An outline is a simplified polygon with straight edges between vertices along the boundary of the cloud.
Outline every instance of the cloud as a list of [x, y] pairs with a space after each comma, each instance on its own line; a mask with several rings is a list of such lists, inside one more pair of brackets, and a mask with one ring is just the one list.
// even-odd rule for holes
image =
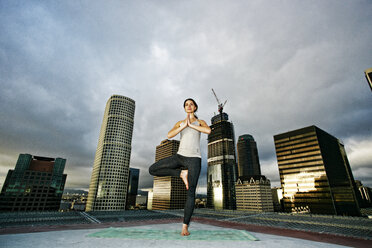
[[[225, 109], [234, 125], [236, 138], [242, 134], [252, 134], [257, 142], [263, 172], [276, 187], [280, 183], [273, 140], [273, 135], [314, 124], [344, 141], [355, 178], [362, 178], [363, 184], [372, 186], [372, 179], [362, 175], [372, 174], [371, 161], [367, 147], [371, 145], [372, 102], [371, 93], [363, 75], [364, 70], [372, 66], [372, 60], [368, 53], [372, 39], [369, 32], [372, 4], [365, 2], [331, 1], [318, 1], [314, 3], [287, 1], [279, 3], [260, 1], [195, 1], [171, 3], [163, 1], [134, 3], [114, 1], [107, 5], [97, 2], [66, 2], [54, 3], [30, 1], [21, 5], [15, 2], [0, 2], [0, 82], [1, 86], [0, 97], [0, 181], [4, 181], [7, 169], [13, 169], [19, 153], [66, 158], [67, 187], [88, 188], [106, 100], [113, 94], [124, 95], [136, 100], [135, 121], [132, 145], [131, 166], [140, 169], [140, 188], [152, 187], [152, 178], [146, 171], [155, 159], [155, 147], [165, 138], [167, 133], [178, 120], [185, 118], [182, 106], [184, 98], [193, 97], [199, 104], [198, 116], [210, 123], [210, 119], [217, 110], [217, 103], [211, 91], [213, 87], [221, 101], [228, 100]], [[207, 135], [203, 135], [201, 140], [203, 168], [199, 182], [200, 190], [206, 186]]]
[[366, 137], [354, 137], [344, 140], [345, 147], [348, 157], [349, 162], [352, 169], [353, 175], [355, 180], [361, 180], [363, 184], [368, 186], [372, 184], [371, 167], [372, 169], [372, 136]]

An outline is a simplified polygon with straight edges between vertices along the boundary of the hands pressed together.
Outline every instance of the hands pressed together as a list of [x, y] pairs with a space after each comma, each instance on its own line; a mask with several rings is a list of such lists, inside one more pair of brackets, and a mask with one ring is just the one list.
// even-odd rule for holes
[[169, 131], [167, 136], [169, 140], [171, 138], [172, 138], [178, 134], [180, 132], [187, 127], [189, 127], [203, 133], [209, 134], [211, 133], [211, 129], [210, 128], [204, 121], [198, 119], [199, 125], [192, 124], [190, 114], [188, 114], [186, 119], [186, 123], [185, 121], [180, 122], [182, 121], [177, 122], [175, 126]]
[[192, 127], [193, 125], [191, 123], [190, 118], [190, 114], [188, 114], [186, 119], [186, 123], [183, 122], [181, 125], [182, 130], [187, 127]]

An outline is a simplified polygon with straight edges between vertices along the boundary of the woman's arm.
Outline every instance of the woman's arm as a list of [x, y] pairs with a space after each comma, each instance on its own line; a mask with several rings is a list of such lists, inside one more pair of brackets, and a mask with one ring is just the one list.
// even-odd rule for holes
[[183, 121], [178, 121], [175, 125], [168, 133], [168, 136], [167, 134], [168, 139], [172, 138], [178, 134], [180, 132], [187, 126], [186, 123], [183, 123], [180, 127], [180, 125], [182, 122]]
[[201, 132], [208, 134], [212, 133], [211, 132], [211, 128], [207, 125], [205, 121], [201, 120], [198, 120], [200, 124], [200, 126], [196, 125], [190, 123], [189, 126], [194, 129]]

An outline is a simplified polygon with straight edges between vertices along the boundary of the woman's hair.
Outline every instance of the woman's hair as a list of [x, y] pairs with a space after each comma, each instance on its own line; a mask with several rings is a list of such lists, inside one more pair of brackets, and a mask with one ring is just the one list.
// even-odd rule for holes
[[197, 112], [198, 108], [198, 106], [194, 99], [190, 98], [189, 98], [185, 100], [183, 106], [185, 108], [186, 103], [189, 99], [190, 100], [192, 101], [196, 108], [194, 112], [194, 115], [197, 120], [198, 118], [196, 114], [195, 116], [195, 112]]

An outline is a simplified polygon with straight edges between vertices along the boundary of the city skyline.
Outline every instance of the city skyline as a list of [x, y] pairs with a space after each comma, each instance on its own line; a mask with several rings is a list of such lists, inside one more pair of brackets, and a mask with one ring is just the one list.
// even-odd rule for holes
[[[186, 118], [182, 106], [184, 100], [191, 96], [199, 104], [198, 117], [210, 124], [210, 119], [217, 111], [217, 103], [210, 88], [214, 88], [219, 99], [227, 101], [224, 109], [235, 127], [235, 139], [246, 133], [253, 135], [257, 144], [262, 174], [271, 180], [271, 187], [280, 186], [273, 135], [308, 126], [315, 125], [343, 141], [355, 179], [372, 188], [372, 96], [363, 71], [372, 66], [372, 58], [369, 53], [372, 35], [368, 32], [372, 15], [372, 4], [367, 1], [316, 1], [311, 3], [291, 1], [279, 3], [268, 1], [237, 1], [233, 3], [229, 1], [190, 1], [183, 3], [157, 2], [125, 3], [119, 1], [104, 5], [97, 1], [79, 3], [65, 2], [55, 3], [28, 1], [21, 4], [4, 0], [0, 4], [0, 84], [2, 88], [0, 95], [0, 182], [2, 187], [8, 170], [13, 168], [20, 152], [49, 157], [61, 156], [67, 159], [65, 172], [68, 176], [65, 188], [88, 189], [103, 115], [102, 111], [108, 98], [115, 94], [127, 96], [136, 101], [136, 106], [130, 167], [140, 169], [139, 189], [152, 188], [152, 177], [147, 172], [155, 157], [155, 147], [166, 138], [167, 133], [177, 121]], [[198, 192], [206, 193], [207, 153], [207, 135], [201, 135], [202, 167]]]

